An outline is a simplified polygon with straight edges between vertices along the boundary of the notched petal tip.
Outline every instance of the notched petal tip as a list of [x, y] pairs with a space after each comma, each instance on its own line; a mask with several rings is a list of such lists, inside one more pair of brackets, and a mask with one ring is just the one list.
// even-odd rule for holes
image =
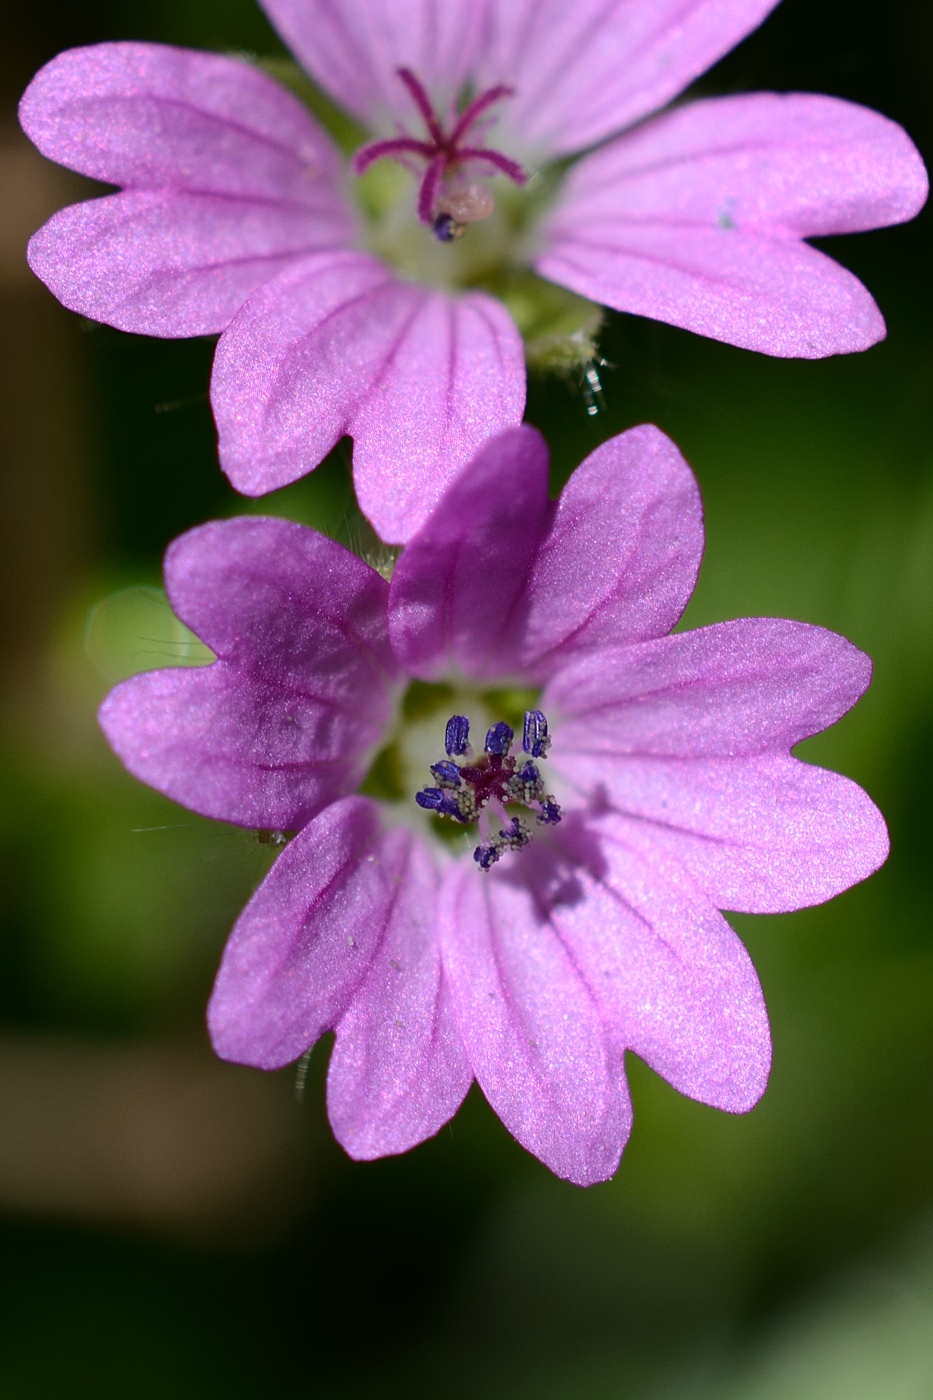
[[631, 1107], [620, 1057], [612, 1046], [592, 996], [567, 946], [542, 919], [525, 886], [494, 873], [484, 878], [465, 865], [453, 871], [439, 907], [443, 958], [466, 1051], [483, 1093], [510, 1133], [559, 1177], [584, 1186], [607, 1180], [615, 1173], [631, 1128]]
[[256, 496], [295, 480], [315, 467], [344, 435], [352, 436], [354, 480], [361, 508], [387, 543], [406, 543], [420, 527], [450, 481], [490, 436], [521, 420], [525, 396], [525, 372], [521, 338], [502, 304], [483, 293], [471, 292], [454, 297], [400, 280], [379, 260], [351, 249], [301, 258], [250, 298], [222, 336], [215, 358], [211, 394], [219, 431], [221, 464], [237, 489]]

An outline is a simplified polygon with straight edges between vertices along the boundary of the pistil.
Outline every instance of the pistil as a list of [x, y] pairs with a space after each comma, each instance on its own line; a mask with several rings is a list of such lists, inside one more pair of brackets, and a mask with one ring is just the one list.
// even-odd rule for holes
[[469, 167], [486, 167], [490, 174], [502, 173], [518, 185], [526, 184], [528, 177], [522, 166], [498, 150], [478, 144], [477, 122], [493, 105], [514, 94], [511, 87], [496, 85], [477, 96], [453, 122], [448, 132], [435, 110], [425, 87], [410, 69], [397, 69], [425, 125], [427, 139], [413, 137], [403, 130], [399, 136], [366, 144], [355, 153], [353, 171], [360, 176], [377, 161], [391, 156], [422, 175], [417, 204], [419, 221], [430, 227], [437, 240], [448, 243], [461, 236], [469, 224], [487, 218], [494, 209], [494, 198], [486, 185], [468, 180]]

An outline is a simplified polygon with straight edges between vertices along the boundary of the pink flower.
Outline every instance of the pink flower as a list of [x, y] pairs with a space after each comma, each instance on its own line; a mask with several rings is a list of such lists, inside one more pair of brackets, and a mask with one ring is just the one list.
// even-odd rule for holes
[[[351, 176], [324, 130], [294, 96], [258, 69], [238, 60], [149, 44], [107, 44], [63, 53], [39, 73], [22, 99], [22, 126], [48, 157], [124, 190], [59, 212], [31, 241], [30, 265], [68, 307], [126, 330], [170, 337], [222, 332], [211, 386], [223, 466], [237, 490], [259, 496], [315, 468], [342, 434], [353, 436], [357, 497], [383, 539], [405, 542], [419, 527], [449, 481], [486, 438], [521, 420], [526, 389], [522, 339], [506, 305], [528, 326], [543, 303], [537, 274], [588, 299], [773, 355], [813, 357], [864, 349], [885, 335], [872, 297], [850, 273], [802, 240], [901, 222], [922, 207], [928, 186], [920, 158], [902, 129], [872, 111], [830, 97], [765, 93], [695, 102], [645, 121], [762, 21], [774, 0], [327, 0], [263, 0], [265, 9], [316, 81], [377, 139], [357, 152]], [[594, 145], [565, 174], [561, 163]]]
[[[604, 443], [578, 469], [557, 503], [547, 498], [548, 450], [533, 428], [510, 429], [489, 442], [458, 476], [399, 559], [390, 583], [335, 542], [285, 520], [244, 518], [209, 524], [178, 539], [167, 553], [166, 582], [174, 608], [218, 656], [204, 669], [156, 671], [119, 684], [100, 711], [107, 738], [133, 774], [202, 814], [250, 827], [297, 831], [239, 919], [224, 955], [208, 1014], [213, 1043], [221, 1057], [271, 1070], [296, 1059], [328, 1028], [337, 1031], [327, 1082], [330, 1119], [341, 1144], [359, 1160], [403, 1151], [434, 1133], [453, 1115], [474, 1076], [509, 1130], [557, 1174], [584, 1185], [614, 1173], [632, 1122], [622, 1056], [631, 1049], [685, 1094], [732, 1112], [749, 1110], [764, 1090], [771, 1056], [765, 1007], [752, 963], [719, 908], [768, 913], [819, 903], [867, 876], [887, 855], [885, 823], [867, 796], [848, 779], [792, 758], [791, 747], [844, 714], [869, 684], [870, 661], [844, 639], [815, 625], [750, 618], [669, 636], [693, 589], [702, 551], [701, 503], [694, 478], [672, 442], [648, 425]], [[379, 777], [388, 800], [355, 794], [368, 771]]]

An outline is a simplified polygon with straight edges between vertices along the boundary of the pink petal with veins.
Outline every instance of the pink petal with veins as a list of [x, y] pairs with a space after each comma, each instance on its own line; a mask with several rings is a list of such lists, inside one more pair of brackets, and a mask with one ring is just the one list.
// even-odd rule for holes
[[396, 73], [401, 66], [412, 70], [426, 87], [436, 109], [445, 114], [471, 75], [477, 59], [485, 12], [485, 0], [261, 0], [263, 8], [305, 68], [339, 103], [367, 125], [382, 131], [392, 131], [397, 118], [409, 124], [416, 108]]
[[854, 275], [820, 252], [796, 240], [674, 224], [669, 221], [627, 223], [621, 219], [589, 227], [574, 224], [572, 232], [562, 233], [534, 263], [541, 275], [608, 306], [672, 324], [723, 342], [779, 357], [813, 359], [867, 349], [885, 337], [885, 323], [872, 297]]
[[528, 587], [528, 607], [520, 649], [524, 668], [540, 677], [566, 665], [574, 653], [665, 635], [679, 619], [694, 588], [704, 548], [702, 505], [694, 475], [671, 439], [654, 426], [641, 425], [603, 443], [582, 462], [561, 493], [550, 533], [538, 555]]
[[410, 671], [434, 679], [451, 668], [475, 681], [510, 676], [538, 680], [567, 665], [573, 654], [628, 640], [664, 635], [680, 617], [695, 583], [703, 546], [701, 505], [693, 474], [669, 438], [646, 424], [602, 444], [574, 473], [556, 505], [548, 497], [548, 451], [539, 433], [527, 426], [502, 434], [487, 444], [455, 480], [436, 509], [406, 549], [394, 572], [390, 594], [390, 631], [395, 652]]
[[99, 717], [112, 746], [138, 778], [204, 815], [253, 827], [291, 828], [360, 783], [391, 715], [398, 682], [384, 627], [387, 585], [371, 568], [334, 542], [286, 521], [242, 518], [201, 527], [175, 541], [166, 559], [166, 585], [176, 613], [218, 654], [218, 660], [203, 668], [162, 670], [132, 677], [110, 692]]
[[303, 208], [185, 192], [140, 190], [88, 201], [59, 211], [29, 242], [29, 265], [66, 307], [123, 330], [165, 337], [180, 337], [221, 332], [254, 291], [314, 248], [341, 241], [329, 216], [317, 220]]
[[610, 1037], [620, 1049], [632, 1049], [680, 1092], [727, 1111], [741, 1113], [753, 1107], [767, 1087], [771, 1048], [764, 998], [749, 956], [731, 927], [670, 853], [628, 841], [628, 826], [608, 816], [586, 824], [569, 822], [557, 832], [551, 867], [544, 858], [528, 863], [527, 876], [537, 909], [544, 910], [599, 1007]]
[[717, 908], [759, 914], [784, 912], [820, 904], [872, 875], [886, 860], [890, 846], [883, 817], [864, 790], [846, 777], [784, 755], [695, 759], [648, 757], [597, 758], [563, 752], [552, 766], [572, 775], [576, 791], [593, 793], [628, 821], [629, 840], [644, 840], [675, 857]]
[[257, 293], [230, 326], [218, 346], [212, 388], [223, 465], [237, 489], [253, 495], [277, 488], [313, 469], [345, 433], [354, 437], [354, 477], [360, 504], [384, 540], [403, 543], [420, 526], [446, 486], [487, 437], [522, 418], [525, 383], [521, 338], [503, 307], [485, 294], [471, 293], [455, 298], [399, 281], [383, 264], [366, 254], [347, 251], [304, 258]]
[[613, 1049], [593, 997], [555, 927], [530, 898], [522, 882], [495, 873], [487, 879], [465, 863], [450, 874], [441, 905], [441, 943], [462, 1036], [474, 1073], [488, 1100], [511, 1133], [558, 1175], [583, 1186], [607, 1179], [615, 1172], [631, 1127], [631, 1111], [620, 1054]]
[[47, 157], [96, 179], [135, 189], [169, 188], [289, 202], [318, 209], [322, 181], [327, 182], [334, 211], [339, 211], [340, 154], [301, 101], [279, 83], [243, 60], [158, 44], [108, 43], [65, 51], [45, 66], [28, 86], [20, 105], [19, 117], [26, 133]]
[[364, 978], [391, 919], [398, 883], [404, 877], [412, 835], [402, 831], [381, 833], [377, 803], [351, 796], [329, 806], [286, 847], [240, 917], [226, 946], [207, 1015], [213, 1045], [221, 1058], [266, 1069], [278, 1068], [296, 1059], [341, 1020]]
[[884, 336], [884, 323], [870, 295], [850, 273], [799, 239], [877, 227], [912, 218], [925, 201], [928, 183], [920, 157], [902, 128], [873, 112], [835, 99], [808, 95], [756, 94], [690, 104], [660, 117], [586, 158], [572, 171], [542, 231], [543, 247], [535, 262], [541, 274], [617, 309], [654, 317], [730, 343], [776, 355], [812, 358], [866, 348]]
[[537, 554], [554, 514], [548, 495], [548, 449], [539, 433], [526, 425], [501, 434], [486, 444], [457, 478], [398, 560], [390, 586], [389, 623], [393, 650], [407, 671], [430, 680], [453, 670], [475, 682], [522, 674], [515, 633], [520, 635], [528, 605], [528, 585]]
[[753, 618], [721, 623], [632, 646], [603, 645], [562, 668], [548, 686], [547, 699], [563, 716], [562, 732], [565, 746], [594, 753], [698, 757], [782, 752], [834, 723], [856, 703], [871, 681], [871, 662], [859, 649], [837, 634], [813, 625], [781, 619]]
[[673, 636], [635, 647], [606, 649], [575, 661], [553, 678], [540, 703], [552, 711], [561, 739], [552, 761], [574, 790], [591, 793], [625, 817], [636, 838], [673, 854], [718, 907], [755, 912], [776, 912], [819, 903], [871, 874], [886, 859], [888, 844], [884, 820], [865, 793], [848, 779], [790, 758], [791, 746], [831, 725], [855, 703], [871, 679], [868, 659], [847, 641], [824, 629], [777, 619], [746, 619]]
[[450, 991], [442, 966], [436, 930], [439, 883], [435, 866], [422, 840], [412, 835], [382, 923], [381, 939], [348, 1009], [339, 1021], [328, 1074], [328, 1114], [336, 1136], [350, 1155], [360, 1161], [402, 1152], [435, 1133], [456, 1112], [473, 1078], [455, 1019]]
[[486, 31], [477, 78], [480, 86], [506, 81], [516, 89], [516, 97], [503, 108], [502, 138], [513, 155], [566, 155], [605, 139], [662, 107], [761, 23], [778, 0], [573, 0], [512, 0], [496, 3], [487, 5]]
[[33, 236], [29, 248], [30, 265], [65, 306], [125, 330], [162, 336], [184, 336], [221, 331], [250, 294], [297, 255], [348, 241], [354, 226], [342, 193], [340, 159], [329, 139], [299, 101], [267, 76], [241, 61], [159, 45], [105, 44], [63, 53], [38, 73], [21, 101], [20, 115], [24, 128], [45, 155], [93, 177], [126, 187], [127, 193], [94, 200], [61, 211]]

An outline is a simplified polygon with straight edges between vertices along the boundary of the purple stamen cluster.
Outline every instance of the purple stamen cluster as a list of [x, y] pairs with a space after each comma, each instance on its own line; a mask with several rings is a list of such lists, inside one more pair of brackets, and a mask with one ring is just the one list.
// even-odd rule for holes
[[479, 163], [489, 167], [491, 174], [502, 173], [517, 184], [524, 185], [529, 178], [521, 165], [499, 151], [480, 145], [463, 143], [472, 130], [475, 142], [477, 122], [495, 103], [514, 94], [514, 90], [506, 85], [497, 85], [479, 94], [454, 121], [450, 131], [446, 131], [423, 84], [411, 70], [403, 67], [396, 72], [408, 90], [425, 124], [428, 139], [418, 139], [403, 132], [400, 136], [368, 143], [358, 150], [353, 159], [353, 170], [358, 176], [380, 159], [392, 157], [407, 163], [411, 158], [425, 162], [418, 198], [418, 216], [421, 223], [430, 226], [438, 241], [451, 242], [463, 233], [465, 225], [443, 206], [445, 189], [455, 188], [469, 163]]
[[[546, 790], [538, 765], [528, 759], [523, 764], [509, 753], [515, 736], [510, 725], [500, 720], [487, 731], [483, 754], [475, 761], [459, 765], [454, 758], [469, 756], [469, 719], [457, 714], [448, 719], [445, 735], [446, 758], [430, 766], [437, 785], [427, 787], [416, 793], [416, 802], [423, 808], [466, 825], [477, 821], [490, 800], [502, 807], [515, 803], [536, 811], [536, 821], [542, 825], [555, 825], [561, 821], [561, 808]], [[474, 849], [473, 857], [483, 870], [489, 870], [507, 850], [519, 850], [531, 842], [531, 829], [522, 817], [512, 817], [504, 827]], [[524, 713], [523, 750], [533, 758], [545, 757], [550, 744], [547, 719], [542, 711], [534, 710]]]

